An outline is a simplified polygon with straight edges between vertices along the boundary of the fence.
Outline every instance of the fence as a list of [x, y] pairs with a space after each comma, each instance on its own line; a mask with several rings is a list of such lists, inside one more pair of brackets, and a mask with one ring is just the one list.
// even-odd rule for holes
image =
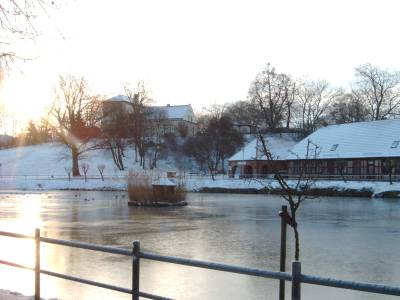
[[[380, 174], [376, 175], [356, 174], [345, 174], [341, 175], [335, 174], [311, 174], [308, 176], [316, 180], [351, 181], [377, 181], [396, 182], [400, 181], [400, 175], [396, 175]], [[214, 178], [221, 180], [244, 180], [261, 179], [265, 179], [274, 180], [274, 174], [261, 174], [253, 173], [251, 174], [245, 174], [232, 176], [231, 174], [215, 174]], [[211, 174], [207, 173], [203, 174], [195, 173], [182, 173], [176, 176], [186, 179], [210, 179], [212, 178]], [[281, 173], [284, 177], [288, 179], [297, 180], [300, 176], [295, 174]], [[303, 178], [307, 178], [307, 176], [303, 175]]]
[[[345, 174], [341, 175], [319, 174], [312, 174], [311, 177], [317, 180], [353, 181], [391, 181], [396, 182], [400, 181], [400, 175], [389, 175], [385, 174], [377, 175], [353, 175]], [[27, 181], [28, 180], [45, 180], [80, 181], [84, 181], [85, 177], [82, 175], [69, 178], [68, 176], [64, 175], [0, 175], [0, 179], [16, 181], [18, 179]], [[268, 174], [257, 174], [252, 174], [233, 176], [229, 174], [215, 174], [213, 178], [220, 180], [240, 180], [263, 179], [274, 179], [274, 175]], [[127, 181], [127, 175], [103, 175], [103, 179], [100, 175], [92, 175], [87, 175], [87, 180], [102, 180]], [[174, 177], [181, 179], [210, 179], [212, 178], [211, 174], [207, 173], [202, 174], [198, 173], [177, 173]], [[298, 179], [298, 175], [282, 173], [284, 177], [295, 180]], [[150, 170], [149, 177], [152, 174]]]
[[[35, 243], [35, 266], [31, 267], [8, 261], [0, 260], [0, 264], [31, 270], [35, 272], [35, 300], [40, 300], [40, 274], [43, 274], [81, 283], [95, 286], [132, 295], [132, 300], [137, 300], [141, 297], [149, 299], [165, 300], [170, 299], [163, 297], [140, 291], [140, 260], [144, 259], [187, 266], [227, 272], [291, 282], [291, 300], [301, 300], [301, 284], [304, 283], [373, 293], [389, 295], [400, 296], [400, 287], [396, 287], [358, 282], [340, 280], [307, 275], [301, 273], [301, 263], [297, 261], [292, 263], [292, 273], [281, 272], [236, 266], [183, 258], [170, 256], [165, 256], [147, 252], [140, 251], [140, 241], [134, 241], [132, 250], [96, 245], [82, 242], [70, 241], [41, 237], [39, 229], [35, 229], [35, 236], [31, 236], [9, 232], [0, 231], [0, 236], [5, 236], [15, 238], [30, 239], [34, 239]], [[130, 289], [68, 275], [46, 270], [40, 268], [40, 242], [97, 251], [128, 256], [132, 256], [132, 286]]]

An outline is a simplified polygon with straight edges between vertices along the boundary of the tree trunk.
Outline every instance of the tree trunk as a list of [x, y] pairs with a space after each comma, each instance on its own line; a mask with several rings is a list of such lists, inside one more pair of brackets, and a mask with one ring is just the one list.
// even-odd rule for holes
[[153, 166], [151, 167], [156, 168], [157, 160], [157, 151], [154, 152], [154, 157]]
[[287, 117], [286, 128], [289, 128], [290, 127], [291, 113], [291, 108], [289, 104], [288, 107], [288, 112]]
[[71, 149], [72, 159], [72, 175], [75, 176], [80, 176], [79, 167], [78, 158], [79, 156], [77, 148], [74, 146], [73, 145]]
[[138, 153], [137, 148], [137, 144], [135, 141], [135, 149], [134, 147], [135, 151], [135, 160], [136, 164], [138, 162], [138, 158], [137, 151]]
[[297, 224], [294, 226], [293, 227], [295, 239], [295, 260], [297, 260], [298, 262], [299, 258], [300, 247], [299, 242], [299, 234], [297, 228]]

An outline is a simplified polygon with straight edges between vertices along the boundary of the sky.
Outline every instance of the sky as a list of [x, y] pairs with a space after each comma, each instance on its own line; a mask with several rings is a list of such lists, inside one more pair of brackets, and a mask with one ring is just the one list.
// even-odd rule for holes
[[0, 100], [6, 104], [10, 113], [19, 118], [19, 126], [23, 126], [27, 120], [39, 118], [51, 103], [59, 75], [85, 76], [93, 93], [111, 96], [122, 93], [124, 84], [144, 80], [157, 104], [191, 104], [197, 112], [215, 103], [220, 104], [246, 99], [250, 83], [269, 61], [280, 72], [288, 73], [295, 77], [328, 80], [332, 85], [347, 88], [354, 75], [354, 68], [360, 64], [371, 63], [383, 68], [400, 70], [400, 41], [398, 37], [400, 2], [385, 0], [374, 1], [338, 0], [290, 0], [269, 1], [245, 0], [241, 1], [207, 0], [198, 1], [184, 0], [115, 0], [111, 1], [75, 0], [62, 0], [59, 9], [47, 9], [48, 17], [42, 13], [35, 22], [40, 34], [33, 43], [18, 45], [34, 59], [16, 64], [0, 85]]

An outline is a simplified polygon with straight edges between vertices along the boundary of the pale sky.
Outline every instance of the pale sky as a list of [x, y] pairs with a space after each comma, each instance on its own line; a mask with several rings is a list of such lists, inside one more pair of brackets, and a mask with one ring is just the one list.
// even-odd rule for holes
[[384, 0], [375, 1], [327, 0], [260, 1], [250, 0], [237, 1], [205, 0], [199, 1], [179, 0], [127, 0], [123, 1], [63, 0], [67, 4], [58, 10], [48, 10], [52, 20], [42, 17], [39, 21], [39, 29], [43, 34], [37, 38], [36, 45], [29, 44], [29, 50], [36, 59], [18, 65], [22, 73], [14, 68], [1, 87], [0, 98], [22, 119], [37, 118], [43, 113], [43, 108], [51, 102], [55, 85], [59, 74], [83, 75], [91, 85], [93, 92], [112, 96], [123, 92], [123, 83], [144, 79], [152, 92], [152, 97], [160, 104], [191, 104], [197, 111], [214, 103], [224, 103], [245, 99], [251, 82], [269, 61], [280, 72], [284, 72], [297, 77], [306, 76], [312, 79], [323, 79], [346, 88], [353, 77], [355, 66], [369, 62], [384, 68], [400, 70], [400, 42], [399, 38], [400, 18], [400, 2]]

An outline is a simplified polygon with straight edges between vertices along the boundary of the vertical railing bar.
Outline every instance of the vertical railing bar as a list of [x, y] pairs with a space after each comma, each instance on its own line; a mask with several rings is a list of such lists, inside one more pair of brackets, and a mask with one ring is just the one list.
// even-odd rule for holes
[[139, 296], [140, 270], [140, 256], [139, 258], [140, 250], [140, 243], [139, 241], [135, 241], [134, 240], [133, 245], [132, 270], [132, 300], [139, 300]]
[[293, 262], [292, 263], [292, 300], [300, 300], [301, 298], [301, 264], [299, 261], [295, 261]]
[[[282, 209], [280, 213], [279, 214], [281, 217], [281, 234], [280, 255], [280, 270], [281, 272], [285, 272], [286, 259], [286, 242], [287, 228], [287, 224], [284, 217], [283, 218], [283, 214], [287, 214], [287, 207], [286, 205], [282, 205], [281, 209]], [[285, 298], [285, 280], [280, 280], [279, 283], [279, 300], [284, 300]]]
[[35, 231], [35, 300], [40, 300], [40, 229], [36, 228]]

